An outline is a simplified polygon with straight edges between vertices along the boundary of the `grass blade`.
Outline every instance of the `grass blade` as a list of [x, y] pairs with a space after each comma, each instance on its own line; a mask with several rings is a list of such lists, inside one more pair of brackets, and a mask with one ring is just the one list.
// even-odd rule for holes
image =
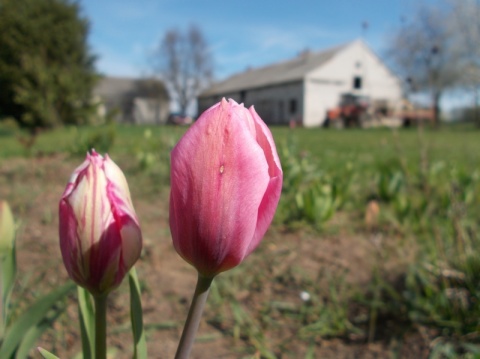
[[45, 359], [59, 359], [58, 357], [44, 349], [39, 347], [38, 350], [43, 357]]
[[66, 306], [62, 305], [57, 308], [46, 318], [40, 322], [37, 326], [31, 327], [25, 335], [18, 348], [16, 352], [15, 359], [27, 359], [29, 354], [30, 349], [34, 347], [34, 345], [43, 332], [52, 326], [53, 322], [64, 312]]
[[17, 319], [8, 329], [1, 347], [0, 350], [0, 358], [10, 358], [14, 354], [24, 337], [25, 333], [32, 327], [38, 325], [45, 317], [51, 308], [62, 298], [75, 288], [75, 284], [70, 282], [63, 286], [49, 293], [38, 300], [33, 304], [20, 316]]
[[136, 272], [135, 268], [132, 268], [129, 273], [130, 300], [131, 312], [131, 320], [132, 330], [134, 341], [134, 359], [147, 359], [147, 349], [146, 345], [145, 332], [143, 326], [143, 316], [141, 302], [141, 291]]

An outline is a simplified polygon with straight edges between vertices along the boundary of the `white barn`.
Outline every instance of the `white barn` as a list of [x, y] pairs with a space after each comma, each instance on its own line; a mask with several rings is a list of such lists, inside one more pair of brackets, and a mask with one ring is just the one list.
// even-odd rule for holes
[[170, 97], [166, 87], [163, 82], [157, 79], [139, 79], [112, 77], [103, 77], [94, 89], [94, 96], [98, 98], [100, 103], [99, 110], [100, 115], [114, 114], [114, 119], [118, 122], [138, 124], [166, 124], [170, 111]]
[[350, 93], [369, 97], [373, 101], [383, 101], [396, 104], [402, 100], [402, 89], [400, 79], [394, 75], [374, 52], [361, 39], [319, 52], [305, 52], [290, 60], [236, 74], [214, 85], [198, 96], [199, 114], [222, 98], [231, 98], [238, 102], [242, 102], [247, 106], [254, 105], [256, 110], [267, 124], [287, 124], [293, 120], [307, 127], [321, 126], [325, 120], [327, 110], [337, 106], [342, 94]]

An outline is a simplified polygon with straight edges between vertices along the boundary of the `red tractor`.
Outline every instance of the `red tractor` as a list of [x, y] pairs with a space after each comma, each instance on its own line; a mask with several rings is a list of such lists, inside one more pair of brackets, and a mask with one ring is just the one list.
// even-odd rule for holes
[[339, 106], [336, 107], [327, 111], [327, 117], [325, 125], [327, 126], [340, 127], [362, 127], [363, 123], [368, 117], [368, 110], [370, 105], [370, 101], [368, 97], [348, 93], [342, 95]]

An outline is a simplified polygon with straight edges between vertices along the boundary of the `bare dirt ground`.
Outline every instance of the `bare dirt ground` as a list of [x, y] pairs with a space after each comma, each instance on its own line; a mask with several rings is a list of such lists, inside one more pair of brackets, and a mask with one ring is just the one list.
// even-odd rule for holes
[[[411, 329], [403, 332], [390, 328], [388, 318], [375, 329], [373, 336], [349, 333], [335, 336], [311, 336], [304, 340], [299, 333], [298, 316], [289, 316], [289, 308], [273, 305], [266, 311], [265, 303], [287, 303], [294, 308], [303, 304], [299, 293], [303, 290], [327, 295], [332, 283], [338, 287], [368, 288], [374, 267], [379, 265], [393, 276], [407, 254], [392, 250], [398, 239], [355, 229], [347, 225], [349, 219], [338, 216], [332, 220], [339, 222], [333, 233], [321, 234], [305, 230], [287, 231], [277, 225], [271, 228], [258, 250], [245, 261], [238, 270], [255, 274], [255, 281], [233, 295], [245, 311], [254, 316], [262, 312], [265, 331], [260, 330], [262, 341], [277, 358], [420, 358], [428, 356], [429, 333]], [[58, 156], [41, 158], [3, 160], [0, 164], [0, 197], [8, 200], [21, 224], [17, 240], [18, 276], [13, 302], [19, 312], [41, 294], [67, 281], [68, 277], [61, 261], [57, 230], [58, 224], [57, 211], [58, 201], [72, 171], [82, 160]], [[149, 358], [173, 358], [196, 280], [196, 272], [178, 256], [172, 246], [168, 226], [168, 190], [151, 191], [136, 185], [136, 176], [127, 175], [137, 213], [141, 221], [144, 238], [144, 252], [136, 267], [143, 289], [143, 306]], [[227, 303], [220, 304], [213, 296], [209, 300], [192, 354], [192, 358], [264, 358], [254, 345], [256, 335], [242, 332], [246, 328], [255, 329], [255, 325], [236, 327]], [[129, 330], [128, 289], [125, 283], [109, 297], [108, 317], [109, 327], [108, 346], [113, 349], [111, 358], [132, 358], [130, 328]], [[73, 358], [80, 350], [75, 294], [68, 299], [67, 310], [43, 336], [38, 344], [64, 358]], [[353, 305], [352, 311], [358, 317], [369, 315]], [[241, 283], [249, 283], [240, 272], [234, 273]], [[32, 358], [40, 358], [39, 354], [32, 350]]]

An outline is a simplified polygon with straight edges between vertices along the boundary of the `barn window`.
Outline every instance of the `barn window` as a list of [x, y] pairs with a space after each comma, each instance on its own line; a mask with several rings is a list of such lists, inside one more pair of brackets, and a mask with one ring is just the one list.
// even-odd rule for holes
[[240, 103], [244, 103], [245, 101], [246, 96], [246, 92], [247, 91], [244, 90], [240, 91]]
[[290, 102], [290, 114], [295, 114], [297, 110], [297, 104], [296, 99], [291, 99]]
[[353, 89], [361, 89], [362, 87], [362, 78], [359, 76], [355, 76], [353, 80]]

